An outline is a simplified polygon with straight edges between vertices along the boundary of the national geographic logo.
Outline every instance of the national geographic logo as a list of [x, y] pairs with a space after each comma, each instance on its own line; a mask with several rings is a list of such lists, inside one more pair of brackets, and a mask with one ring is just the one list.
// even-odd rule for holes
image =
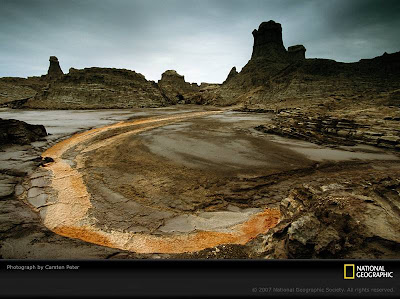
[[384, 266], [366, 265], [362, 265], [348, 264], [344, 264], [344, 279], [366, 278], [393, 278], [393, 272], [387, 271]]
[[354, 279], [355, 277], [355, 265], [353, 264], [344, 264], [344, 279]]

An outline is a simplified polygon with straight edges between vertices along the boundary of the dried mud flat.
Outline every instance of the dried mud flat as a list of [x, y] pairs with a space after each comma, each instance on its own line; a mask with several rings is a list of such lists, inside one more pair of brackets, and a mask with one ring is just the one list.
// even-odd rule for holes
[[[64, 258], [72, 256], [76, 258], [271, 258], [304, 257], [399, 257], [399, 204], [398, 197], [400, 164], [397, 152], [362, 146], [333, 148], [261, 133], [253, 128], [269, 122], [273, 115], [232, 112], [226, 109], [197, 109], [166, 109], [160, 114], [150, 112], [133, 114], [131, 119], [81, 132], [52, 145], [42, 153], [42, 157], [50, 157], [55, 161], [34, 169], [17, 187], [18, 205], [28, 207], [25, 213], [39, 215], [32, 223], [41, 233], [29, 231], [28, 221], [26, 234], [11, 234], [17, 225], [9, 229], [0, 249], [3, 258], [19, 258], [24, 257], [47, 258], [40, 250], [47, 253], [53, 249], [64, 247], [58, 254], [49, 257]], [[35, 252], [17, 249], [21, 246], [30, 246]], [[349, 224], [348, 228], [339, 227], [344, 218]], [[69, 253], [67, 248], [80, 248]], [[42, 234], [34, 239], [32, 234]], [[365, 247], [365, 240], [371, 244]]]

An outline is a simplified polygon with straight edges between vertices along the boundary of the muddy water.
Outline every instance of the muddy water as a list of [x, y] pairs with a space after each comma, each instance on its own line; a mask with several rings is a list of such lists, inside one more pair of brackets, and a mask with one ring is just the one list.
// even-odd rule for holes
[[270, 115], [256, 115], [227, 111], [226, 112], [180, 123], [161, 127], [154, 130], [145, 132], [139, 135], [144, 143], [149, 149], [154, 154], [188, 167], [214, 171], [239, 172], [247, 170], [264, 169], [269, 167], [273, 168], [286, 169], [294, 166], [307, 164], [306, 159], [300, 154], [290, 151], [279, 145], [271, 142], [266, 138], [262, 138], [249, 134], [253, 127], [270, 120]]
[[[256, 166], [269, 164], [263, 153], [263, 149], [255, 148], [253, 143], [241, 136], [235, 136], [238, 130], [249, 130], [253, 136], [262, 140], [267, 140], [287, 150], [288, 149], [309, 159], [315, 161], [329, 160], [333, 161], [358, 160], [398, 160], [397, 156], [371, 146], [340, 147], [335, 149], [317, 145], [307, 142], [271, 135], [267, 135], [251, 129], [256, 126], [268, 122], [271, 118], [271, 114], [255, 114], [227, 111], [222, 114], [207, 116], [201, 120], [207, 128], [206, 131], [190, 122], [168, 125], [144, 134], [147, 138], [147, 144], [153, 153], [179, 162], [191, 167], [205, 167], [217, 164], [229, 165], [234, 168], [245, 166]], [[103, 126], [128, 119], [170, 114], [178, 112], [188, 112], [202, 110], [197, 106], [177, 106], [164, 108], [148, 109], [134, 109], [88, 110], [30, 110], [4, 109], [0, 110], [0, 118], [21, 120], [31, 124], [43, 124], [49, 134], [47, 140], [56, 140], [80, 131]]]
[[[119, 226], [110, 228], [108, 222], [102, 223], [101, 218], [95, 217], [100, 202], [95, 200], [95, 195], [85, 184], [81, 171], [87, 176], [93, 175], [91, 171], [85, 172], [85, 156], [81, 154], [85, 144], [96, 145], [90, 152], [96, 152], [93, 157], [98, 158], [99, 151], [109, 148], [113, 151], [118, 150], [117, 145], [122, 143], [125, 139], [169, 122], [177, 122], [210, 114], [222, 113], [219, 111], [181, 113], [169, 116], [143, 119], [106, 126], [75, 135], [57, 144], [46, 151], [43, 155], [51, 157], [55, 160], [46, 167], [50, 173], [48, 176], [50, 183], [48, 187], [56, 192], [48, 193], [49, 197], [48, 204], [39, 208], [45, 225], [50, 229], [62, 235], [80, 239], [102, 245], [138, 252], [147, 253], [156, 252], [175, 253], [199, 250], [221, 244], [232, 243], [242, 244], [261, 233], [276, 225], [279, 217], [279, 211], [267, 209], [260, 210], [256, 209], [247, 210], [244, 218], [239, 211], [230, 211], [223, 213], [202, 213], [193, 219], [178, 219], [183, 215], [178, 215], [177, 219], [171, 218], [172, 214], [160, 212], [155, 216], [170, 219], [163, 231], [167, 233], [163, 235], [143, 233], [137, 233], [123, 229]], [[130, 211], [141, 215], [125, 217], [126, 209], [113, 205], [108, 209], [104, 205], [101, 212], [108, 214], [117, 211], [124, 211], [119, 216], [119, 223], [130, 226], [132, 221], [140, 219], [149, 221], [149, 217], [154, 221], [156, 210], [152, 213], [145, 212], [154, 205], [151, 201], [145, 206], [141, 205], [136, 198], [123, 198], [121, 203], [136, 203], [136, 211]], [[194, 225], [192, 229], [187, 230], [188, 234], [176, 234], [175, 226], [183, 227], [184, 222]], [[80, 166], [74, 169], [70, 155], [65, 156], [66, 151], [75, 151], [74, 161]], [[102, 134], [107, 133], [113, 130], [113, 135], [101, 138]], [[28, 190], [27, 200], [30, 201]], [[114, 192], [109, 188], [110, 193]]]
[[[207, 141], [192, 137], [184, 136], [178, 133], [163, 135], [154, 135], [151, 133], [154, 137], [148, 144], [151, 150], [154, 154], [164, 156], [164, 157], [181, 163], [189, 167], [201, 167], [205, 168], [218, 165], [222, 167], [240, 168], [245, 166], [256, 167], [269, 164], [264, 158], [262, 154], [255, 150], [250, 141], [243, 139], [239, 139], [226, 141], [225, 138], [229, 138], [229, 135], [221, 140]], [[164, 128], [167, 130], [170, 128]]]
[[[240, 169], [246, 167], [257, 167], [274, 166], [278, 163], [288, 163], [292, 166], [303, 164], [304, 160], [315, 161], [380, 160], [398, 160], [399, 156], [371, 146], [360, 146], [331, 148], [326, 146], [320, 146], [309, 142], [297, 140], [261, 133], [253, 129], [254, 127], [272, 120], [269, 114], [250, 114], [230, 111], [225, 113], [205, 117], [196, 122], [187, 122], [176, 125], [171, 125], [141, 134], [150, 150], [155, 154], [192, 168], [207, 168], [215, 166], [222, 168]], [[289, 162], [283, 157], [289, 153], [296, 160], [303, 160]], [[279, 151], [283, 154], [277, 157], [270, 154]]]
[[0, 118], [7, 119], [15, 119], [26, 122], [30, 124], [37, 124], [44, 125], [49, 135], [47, 140], [56, 140], [80, 131], [102, 126], [129, 119], [130, 118], [138, 118], [159, 115], [171, 114], [178, 112], [189, 112], [197, 109], [195, 107], [191, 108], [171, 107], [164, 108], [142, 109], [119, 109], [85, 110], [35, 110], [13, 109], [0, 109]]
[[6, 111], [0, 111], [0, 118], [15, 119], [24, 121], [30, 124], [40, 124], [45, 126], [48, 133], [56, 136], [72, 134], [78, 131], [93, 127], [106, 125], [116, 121], [118, 121], [126, 119], [134, 114], [130, 111], [124, 110], [106, 110], [94, 111], [66, 110], [10, 110]]
[[399, 160], [398, 156], [394, 154], [375, 147], [366, 145], [348, 146], [340, 146], [336, 148], [332, 148], [324, 146], [320, 146], [309, 142], [285, 138], [280, 136], [268, 135], [268, 137], [262, 137], [264, 138], [268, 138], [273, 142], [281, 145], [293, 151], [301, 154], [311, 160], [320, 162], [325, 161], [337, 161], [360, 160]]

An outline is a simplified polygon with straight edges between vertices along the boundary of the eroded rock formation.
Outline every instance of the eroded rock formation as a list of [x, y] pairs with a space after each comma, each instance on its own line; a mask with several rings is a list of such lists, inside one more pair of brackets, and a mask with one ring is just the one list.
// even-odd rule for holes
[[318, 144], [331, 145], [347, 145], [366, 144], [389, 149], [400, 150], [400, 135], [397, 129], [400, 118], [388, 116], [393, 113], [389, 108], [382, 108], [382, 113], [386, 116], [383, 123], [375, 117], [362, 117], [355, 116], [347, 118], [339, 117], [344, 114], [337, 113], [335, 116], [329, 115], [318, 115], [316, 116], [311, 113], [303, 113], [298, 110], [284, 110], [277, 112], [272, 122], [255, 128], [258, 130], [267, 133], [292, 138], [299, 139]]
[[[400, 72], [399, 53], [388, 54], [372, 59], [363, 59], [356, 63], [342, 63], [326, 59], [305, 59], [306, 48], [302, 45], [289, 46], [286, 51], [282, 37], [282, 25], [271, 20], [263, 23], [253, 31], [254, 43], [251, 58], [238, 74], [234, 67], [222, 85], [214, 84], [209, 86], [186, 83], [184, 77], [173, 71], [166, 71], [157, 85], [146, 80], [136, 79], [131, 80], [134, 76], [128, 75], [129, 71], [94, 68], [78, 70], [71, 69], [69, 74], [63, 76], [58, 60], [55, 56], [50, 57], [50, 67], [47, 75], [40, 80], [22, 79], [18, 81], [0, 79], [0, 104], [5, 103], [12, 107], [22, 107], [27, 100], [26, 107], [39, 108], [92, 108], [155, 107], [178, 103], [192, 103], [222, 105], [242, 104], [248, 107], [256, 107], [264, 109], [278, 109], [299, 106], [314, 106], [336, 101], [330, 108], [338, 104], [349, 103], [358, 101], [369, 102], [376, 100], [385, 105], [399, 106], [398, 96]], [[50, 85], [46, 85], [50, 77]]]
[[25, 107], [47, 109], [80, 109], [113, 108], [152, 107], [159, 107], [171, 104], [168, 98], [165, 97], [155, 82], [146, 80], [142, 74], [132, 71], [124, 69], [98, 68], [93, 68], [77, 69], [71, 68], [69, 73], [52, 82], [32, 99], [25, 104]]
[[158, 81], [158, 85], [159, 85], [161, 89], [171, 101], [171, 102], [176, 103], [184, 104], [188, 102], [188, 97], [190, 97], [192, 93], [199, 91], [199, 86], [194, 83], [192, 84], [185, 81], [184, 76], [179, 74], [174, 70], [166, 70], [162, 75], [161, 80]]
[[8, 106], [12, 108], [18, 108], [22, 107], [25, 102], [36, 95], [38, 91], [42, 90], [48, 83], [39, 77], [18, 78], [14, 77], [5, 77], [0, 79], [0, 106]]
[[50, 56], [49, 61], [50, 63], [47, 74], [47, 79], [53, 80], [58, 79], [64, 75], [63, 71], [62, 71], [57, 57], [55, 56]]
[[203, 94], [203, 98], [215, 98], [211, 102], [218, 105], [226, 105], [235, 104], [248, 101], [249, 98], [253, 98], [255, 92], [264, 92], [264, 88], [268, 86], [270, 80], [288, 67], [294, 63], [300, 62], [305, 60], [305, 47], [301, 45], [290, 47], [288, 52], [283, 44], [282, 35], [282, 29], [281, 24], [271, 21], [261, 23], [259, 27], [252, 32], [254, 39], [252, 56], [250, 60], [242, 69], [240, 73], [234, 75], [230, 73], [219, 90], [212, 90], [212, 94]]
[[273, 62], [295, 62], [300, 61], [305, 59], [306, 48], [302, 45], [289, 46], [287, 51], [283, 44], [282, 35], [282, 29], [281, 24], [275, 22], [271, 20], [270, 21], [261, 23], [258, 29], [254, 29], [252, 33], [254, 38], [253, 50], [251, 58], [252, 60], [256, 59], [260, 59], [267, 60]]
[[287, 55], [286, 50], [283, 44], [282, 35], [282, 29], [281, 24], [275, 22], [271, 20], [270, 21], [261, 23], [258, 29], [254, 29], [252, 33], [254, 38], [253, 51], [251, 59], [267, 59], [271, 61], [287, 61]]
[[296, 46], [292, 46], [288, 47], [288, 56], [290, 61], [293, 62], [301, 61], [305, 59], [305, 55], [306, 49], [303, 45], [294, 45]]
[[366, 102], [377, 101], [386, 105], [399, 105], [396, 99], [396, 93], [400, 88], [400, 52], [384, 55], [371, 59], [363, 59], [356, 63], [343, 63], [327, 59], [305, 59], [306, 48], [302, 45], [290, 46], [287, 52], [282, 41], [282, 29], [280, 24], [272, 21], [262, 23], [258, 29], [253, 31], [254, 40], [253, 51], [251, 58], [238, 74], [226, 81], [219, 89], [211, 91], [201, 96], [210, 99], [209, 102], [218, 105], [243, 104], [248, 107], [255, 107], [269, 109], [279, 109], [291, 107], [308, 107], [318, 105], [328, 101], [334, 101], [341, 106], [362, 101]]
[[304, 184], [303, 186], [293, 190], [289, 196], [281, 202], [280, 207], [282, 216], [280, 224], [267, 235], [262, 237], [264, 244], [263, 250], [267, 258], [397, 258], [400, 247], [398, 208], [387, 208], [396, 204], [393, 195], [400, 187], [400, 180], [380, 174], [374, 180], [368, 182], [370, 187], [366, 190], [365, 178], [361, 178], [361, 186], [353, 187], [350, 192], [343, 190], [344, 186], [340, 184], [333, 184], [316, 187]]
[[237, 75], [238, 73], [236, 69], [236, 67], [232, 67], [232, 68], [229, 73], [226, 79], [223, 83], [224, 84], [226, 83]]
[[18, 144], [22, 145], [31, 143], [31, 142], [39, 140], [48, 135], [43, 125], [33, 125], [20, 121], [12, 119], [0, 119], [0, 145], [11, 144]]

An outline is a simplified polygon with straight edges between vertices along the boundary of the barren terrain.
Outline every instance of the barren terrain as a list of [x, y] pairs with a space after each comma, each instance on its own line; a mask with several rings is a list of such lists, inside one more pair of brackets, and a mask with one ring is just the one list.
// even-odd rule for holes
[[305, 45], [283, 46], [282, 25], [270, 19], [252, 31], [254, 42], [250, 60], [239, 72], [233, 67], [222, 84], [185, 82], [185, 77], [174, 70], [165, 70], [158, 82], [147, 80], [144, 75], [131, 70], [102, 67], [72, 68], [64, 73], [56, 56], [49, 56], [50, 65], [46, 76], [22, 78], [0, 77], [0, 257], [5, 258], [358, 258], [400, 258], [400, 52], [388, 53], [350, 63], [307, 57]]
[[[70, 113], [71, 122], [58, 123], [58, 136], [49, 136], [41, 144], [42, 156], [54, 159], [37, 168], [33, 166], [27, 177], [19, 183], [16, 189], [18, 211], [11, 211], [12, 203], [8, 201], [10, 215], [3, 210], [3, 217], [13, 221], [34, 211], [40, 216], [33, 225], [24, 220], [25, 234], [18, 234], [21, 225], [10, 225], [2, 239], [1, 255], [6, 258], [46, 257], [46, 251], [27, 252], [19, 247], [24, 243], [32, 250], [37, 243], [50, 249], [59, 247], [66, 240], [80, 240], [88, 243], [77, 252], [82, 259], [89, 256], [136, 257], [193, 257], [232, 258], [287, 257], [293, 253], [310, 257], [314, 254], [325, 256], [364, 257], [396, 257], [398, 253], [399, 233], [398, 179], [400, 170], [400, 160], [397, 152], [369, 146], [327, 146], [263, 133], [254, 128], [273, 123], [274, 115], [270, 113], [252, 113], [234, 112], [230, 109], [201, 108], [192, 106], [115, 112], [108, 122], [123, 118], [128, 120], [101, 126], [98, 119], [96, 128], [72, 135], [78, 129], [70, 124], [77, 124], [79, 113]], [[322, 219], [313, 206], [305, 209], [297, 208], [289, 213], [284, 203], [295, 201], [305, 194], [325, 211], [334, 210]], [[350, 240], [345, 228], [334, 225], [344, 224], [343, 220], [350, 221], [348, 225], [358, 225], [359, 232], [349, 228], [352, 234], [357, 233], [357, 238]], [[32, 225], [49, 232], [39, 238], [32, 238]], [[282, 233], [277, 237], [276, 232], [286, 226], [287, 248], [282, 248]], [[68, 258], [73, 253], [61, 250], [54, 257]], [[90, 128], [90, 115], [101, 112], [83, 112]], [[369, 238], [374, 239], [373, 248], [362, 243]], [[309, 253], [306, 249], [311, 245], [320, 248]], [[307, 206], [308, 202], [302, 198], [301, 204]], [[296, 217], [300, 217], [300, 222], [296, 224]], [[68, 237], [61, 240], [57, 235]], [[331, 218], [327, 224], [322, 221]], [[111, 113], [103, 112], [105, 117]]]

